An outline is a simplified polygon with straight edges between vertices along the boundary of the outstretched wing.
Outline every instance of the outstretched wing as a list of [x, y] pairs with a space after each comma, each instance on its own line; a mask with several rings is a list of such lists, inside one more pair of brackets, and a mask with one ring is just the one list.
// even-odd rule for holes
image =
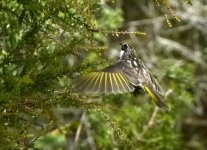
[[123, 63], [121, 61], [117, 62], [117, 63], [102, 70], [101, 71], [93, 72], [87, 75], [82, 77], [77, 83], [76, 86], [78, 90], [78, 91], [88, 93], [113, 93], [115, 94], [120, 93], [124, 93], [134, 91], [134, 87], [133, 86], [128, 80], [125, 75], [122, 71], [122, 67]]

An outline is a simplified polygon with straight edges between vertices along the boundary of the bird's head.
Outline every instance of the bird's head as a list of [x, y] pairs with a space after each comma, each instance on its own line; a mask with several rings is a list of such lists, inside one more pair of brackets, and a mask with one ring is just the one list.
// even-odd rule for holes
[[125, 44], [120, 43], [121, 47], [120, 58], [120, 60], [127, 60], [132, 59], [136, 57], [136, 54], [134, 48], [132, 47], [128, 44], [124, 43]]

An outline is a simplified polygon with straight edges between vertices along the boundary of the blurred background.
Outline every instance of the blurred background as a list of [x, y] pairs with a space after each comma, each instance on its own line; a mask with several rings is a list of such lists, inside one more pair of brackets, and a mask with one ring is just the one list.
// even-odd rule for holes
[[[132, 149], [140, 150], [144, 149], [163, 150], [180, 149], [205, 150], [207, 146], [207, 15], [207, 0], [176, 0], [172, 1], [158, 0], [151, 1], [141, 0], [122, 0], [118, 1], [110, 0], [66, 0], [54, 1], [46, 0], [42, 1], [36, 0], [5, 0], [0, 3], [0, 115], [0, 149], [42, 149], [47, 150], [64, 149], [73, 150], [77, 149], [92, 150], [101, 149], [105, 150]], [[132, 93], [113, 95], [87, 95], [74, 93], [74, 81], [80, 76], [112, 64], [118, 60], [120, 48], [119, 42], [127, 42], [135, 48], [138, 56], [145, 64], [160, 83], [166, 95], [166, 103], [169, 107], [168, 113], [158, 109], [147, 94], [141, 92], [136, 98]]]

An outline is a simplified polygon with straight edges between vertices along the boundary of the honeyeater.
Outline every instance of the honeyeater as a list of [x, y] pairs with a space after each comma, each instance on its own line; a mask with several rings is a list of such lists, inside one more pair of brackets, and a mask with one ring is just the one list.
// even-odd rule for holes
[[87, 93], [115, 93], [113, 94], [121, 93], [134, 92], [138, 90], [138, 89], [142, 89], [148, 93], [155, 102], [158, 107], [167, 108], [167, 107], [163, 101], [164, 96], [161, 88], [159, 84], [155, 78], [153, 77], [151, 73], [143, 63], [136, 55], [135, 49], [128, 44], [124, 44], [120, 43], [121, 44], [121, 48], [120, 55], [118, 62], [99, 71], [96, 71], [84, 76], [79, 79], [76, 85], [77, 89], [82, 92]]

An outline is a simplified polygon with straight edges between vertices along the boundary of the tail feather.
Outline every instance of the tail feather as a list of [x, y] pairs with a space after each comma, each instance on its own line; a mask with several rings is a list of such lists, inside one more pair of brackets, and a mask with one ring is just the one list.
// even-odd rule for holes
[[156, 92], [153, 88], [147, 85], [144, 85], [144, 87], [145, 89], [152, 98], [158, 107], [166, 109], [168, 109], [167, 105], [163, 102], [164, 96], [160, 93]]

